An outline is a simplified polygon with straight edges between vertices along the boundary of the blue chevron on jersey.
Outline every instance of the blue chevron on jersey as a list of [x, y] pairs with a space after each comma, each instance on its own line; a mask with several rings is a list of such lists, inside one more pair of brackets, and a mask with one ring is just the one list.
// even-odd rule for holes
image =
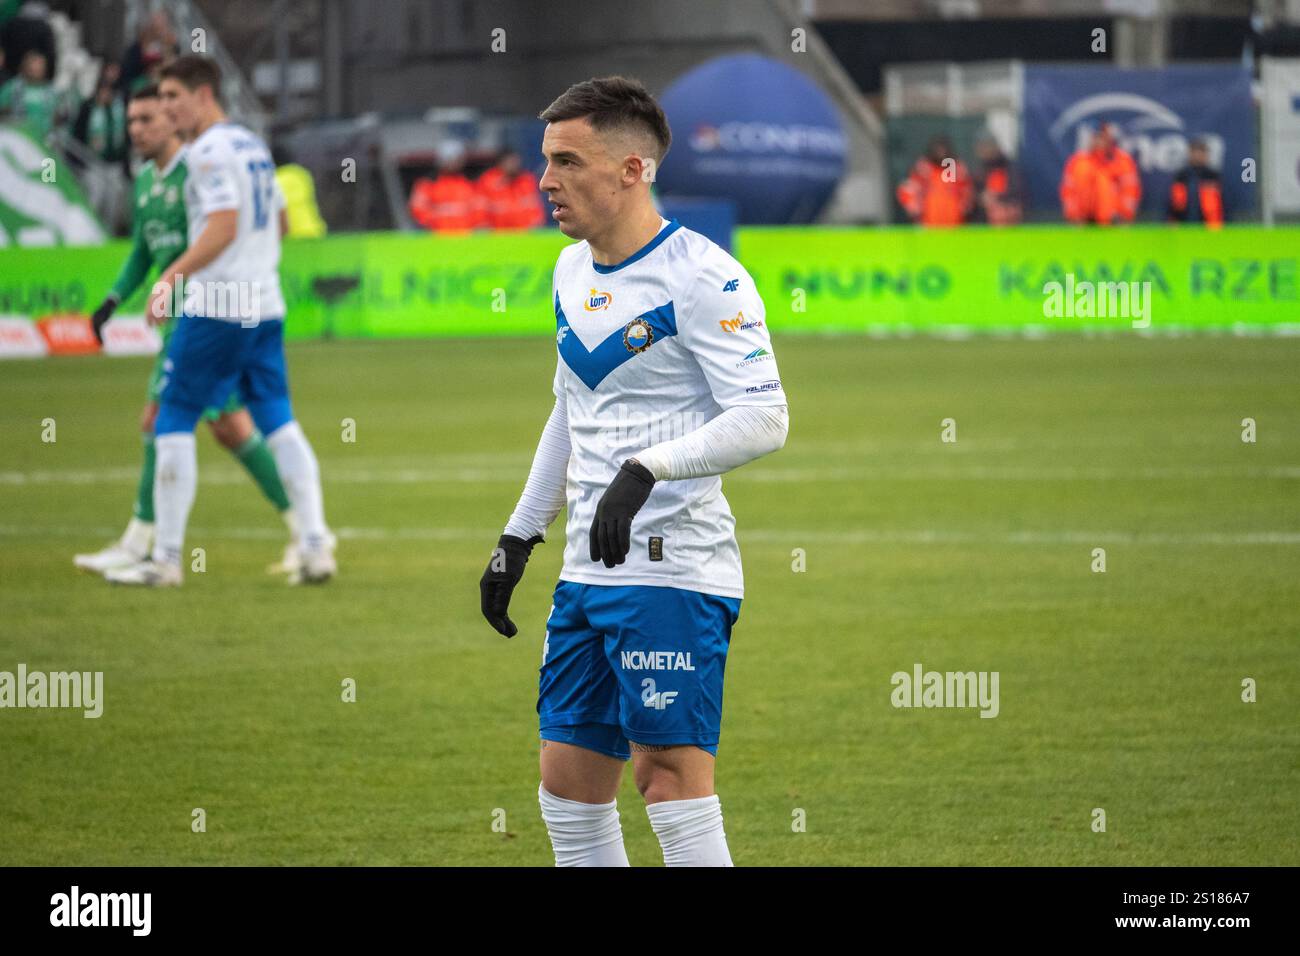
[[671, 301], [638, 316], [624, 326], [618, 327], [593, 349], [589, 351], [570, 327], [557, 294], [555, 298], [555, 309], [557, 325], [557, 347], [564, 362], [590, 390], [594, 390], [613, 371], [657, 342], [677, 334], [675, 310]]

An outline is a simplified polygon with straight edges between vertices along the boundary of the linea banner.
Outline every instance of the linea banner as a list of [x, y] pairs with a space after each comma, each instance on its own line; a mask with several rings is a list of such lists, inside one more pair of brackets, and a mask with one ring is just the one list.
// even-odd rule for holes
[[108, 238], [105, 231], [88, 205], [72, 172], [61, 157], [53, 154], [22, 128], [14, 125], [0, 124], [0, 248], [11, 246], [99, 245]]
[[1026, 66], [1024, 77], [1023, 144], [1019, 157], [1034, 212], [1060, 217], [1059, 187], [1065, 163], [1072, 154], [1087, 147], [1088, 135], [1105, 121], [1116, 124], [1120, 146], [1134, 158], [1142, 177], [1141, 219], [1165, 220], [1173, 176], [1186, 164], [1188, 141], [1200, 137], [1208, 143], [1211, 166], [1220, 171], [1227, 218], [1249, 218], [1258, 204], [1257, 170], [1242, 167], [1247, 159], [1253, 168], [1257, 157], [1250, 73], [1239, 65], [1172, 65], [1156, 69], [1126, 69], [1098, 66], [1066, 67]]

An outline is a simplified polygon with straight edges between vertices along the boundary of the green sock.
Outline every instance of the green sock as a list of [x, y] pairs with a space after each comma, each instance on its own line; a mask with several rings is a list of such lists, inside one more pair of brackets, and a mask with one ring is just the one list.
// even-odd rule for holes
[[279, 476], [274, 458], [260, 433], [256, 433], [236, 450], [235, 454], [253, 478], [259, 487], [280, 513], [287, 510], [290, 506], [287, 494]]
[[134, 512], [134, 517], [143, 522], [154, 523], [154, 507], [153, 494], [156, 454], [153, 435], [143, 435], [143, 460]]

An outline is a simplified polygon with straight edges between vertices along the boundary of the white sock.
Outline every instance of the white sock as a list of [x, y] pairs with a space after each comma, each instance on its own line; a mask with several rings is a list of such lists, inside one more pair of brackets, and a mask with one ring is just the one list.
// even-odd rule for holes
[[140, 519], [133, 517], [130, 522], [120, 541], [122, 546], [139, 555], [146, 556], [150, 554], [153, 541], [154, 527], [153, 523], [141, 521]]
[[290, 501], [297, 527], [301, 534], [303, 545], [307, 550], [316, 550], [324, 545], [327, 531], [323, 511], [323, 502], [318, 463], [310, 444], [296, 421], [290, 421], [265, 438], [273, 454], [278, 471]]
[[556, 866], [629, 867], [624, 846], [616, 800], [605, 804], [589, 804], [556, 797], [539, 784], [539, 798], [542, 816], [549, 833], [556, 859]]
[[727, 848], [719, 797], [715, 794], [706, 797], [662, 802], [646, 805], [650, 821], [662, 847], [666, 866], [728, 867], [733, 865]]
[[168, 433], [155, 438], [156, 460], [154, 489], [155, 535], [153, 558], [156, 562], [180, 565], [187, 519], [195, 498], [197, 479], [197, 465], [195, 437], [193, 433]]

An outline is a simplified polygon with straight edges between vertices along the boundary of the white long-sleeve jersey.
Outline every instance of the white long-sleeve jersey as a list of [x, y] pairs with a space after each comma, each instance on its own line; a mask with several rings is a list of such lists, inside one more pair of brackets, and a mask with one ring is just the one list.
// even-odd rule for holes
[[[585, 241], [563, 249], [553, 274], [558, 356], [553, 388], [557, 401], [539, 444], [525, 489], [505, 531], [526, 538], [542, 533], [567, 503], [568, 519], [562, 580], [603, 585], [658, 585], [742, 598], [743, 574], [733, 518], [717, 475], [782, 446], [787, 428], [786, 402], [765, 320], [765, 309], [749, 275], [733, 257], [702, 235], [665, 220], [656, 238], [623, 262], [609, 267], [596, 264]], [[632, 547], [625, 563], [609, 570], [589, 557], [589, 530], [599, 501], [625, 459], [636, 456], [659, 480], [632, 524]]]
[[285, 200], [275, 178], [275, 167], [268, 149], [256, 135], [240, 125], [223, 121], [208, 128], [189, 146], [186, 159], [190, 172], [185, 185], [189, 240], [193, 245], [214, 212], [232, 210], [237, 211], [237, 237], [212, 262], [185, 279], [203, 294], [194, 304], [190, 311], [209, 318], [245, 322], [284, 318], [285, 308], [278, 272], [281, 251], [279, 212]]

